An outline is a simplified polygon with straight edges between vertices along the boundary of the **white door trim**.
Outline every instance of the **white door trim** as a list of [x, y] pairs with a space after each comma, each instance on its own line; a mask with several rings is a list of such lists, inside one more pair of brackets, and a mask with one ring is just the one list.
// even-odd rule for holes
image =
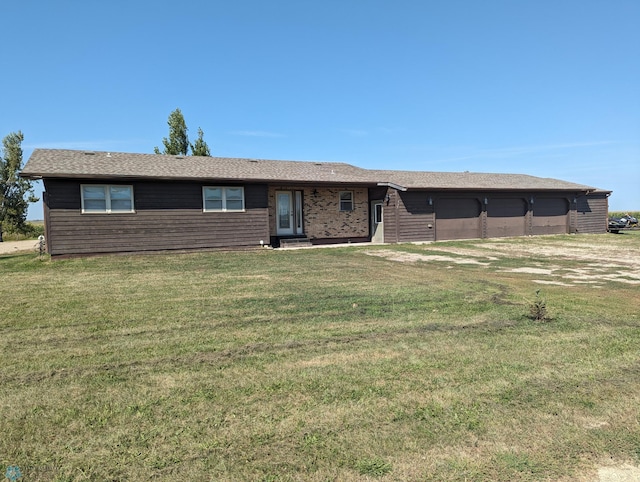
[[383, 209], [383, 200], [376, 200], [371, 202], [370, 210], [371, 212], [371, 243], [384, 243]]
[[293, 197], [293, 193], [290, 191], [276, 191], [275, 195], [276, 199], [276, 233], [278, 236], [287, 235], [294, 235], [294, 220]]

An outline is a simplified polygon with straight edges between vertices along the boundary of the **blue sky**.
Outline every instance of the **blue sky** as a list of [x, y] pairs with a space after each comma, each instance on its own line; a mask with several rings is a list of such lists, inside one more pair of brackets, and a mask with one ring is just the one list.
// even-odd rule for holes
[[[443, 171], [509, 172], [556, 178], [615, 191], [609, 201], [611, 210], [640, 210], [640, 0], [315, 0], [217, 0], [149, 1], [25, 0], [0, 2], [0, 49], [3, 66], [0, 76], [0, 136], [22, 129], [26, 161], [34, 148], [66, 148], [149, 153], [168, 135], [167, 116], [178, 106], [183, 112], [193, 140], [200, 126], [214, 156], [347, 162], [366, 168]], [[42, 206], [31, 206], [29, 219], [42, 219]]]

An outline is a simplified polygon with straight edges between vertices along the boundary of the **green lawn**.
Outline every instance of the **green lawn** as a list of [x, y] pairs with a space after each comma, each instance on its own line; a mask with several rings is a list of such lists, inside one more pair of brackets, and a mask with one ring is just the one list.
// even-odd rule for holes
[[[524, 259], [503, 257], [488, 266], [431, 261], [401, 262], [366, 254], [376, 249], [427, 255], [436, 247], [491, 249], [495, 240], [450, 243], [300, 250], [97, 257], [56, 261], [42, 260], [31, 254], [0, 257], [0, 477], [8, 466], [19, 466], [24, 480], [240, 480], [287, 481], [366, 480], [477, 481], [590, 480], [603, 462], [640, 464], [640, 284], [608, 280], [598, 285], [541, 285], [533, 282], [539, 275], [513, 271]], [[640, 263], [640, 234], [548, 237], [499, 241], [515, 246], [557, 247], [567, 243], [618, 247], [631, 255], [625, 262]], [[540, 266], [553, 263], [564, 270], [586, 269], [584, 260], [538, 258], [530, 260]], [[551, 319], [545, 322], [531, 320], [530, 311], [538, 289]]]

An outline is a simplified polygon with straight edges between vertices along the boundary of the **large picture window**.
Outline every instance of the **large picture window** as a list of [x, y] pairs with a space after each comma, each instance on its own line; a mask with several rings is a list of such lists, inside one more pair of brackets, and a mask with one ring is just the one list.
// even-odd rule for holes
[[207, 212], [244, 211], [244, 187], [203, 187], [203, 203], [204, 211]]
[[353, 192], [349, 191], [342, 191], [339, 193], [340, 201], [340, 211], [353, 211], [354, 209]]
[[129, 185], [81, 185], [81, 205], [83, 213], [129, 213], [134, 212], [133, 187]]

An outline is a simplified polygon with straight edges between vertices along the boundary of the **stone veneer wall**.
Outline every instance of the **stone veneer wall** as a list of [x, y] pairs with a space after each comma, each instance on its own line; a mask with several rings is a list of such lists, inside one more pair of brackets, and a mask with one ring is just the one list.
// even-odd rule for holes
[[[368, 188], [334, 187], [330, 188], [320, 187], [284, 186], [269, 186], [269, 229], [272, 236], [276, 236], [276, 200], [275, 195], [276, 191], [303, 191], [303, 224], [306, 237], [313, 239], [369, 237], [369, 209]], [[340, 211], [339, 195], [341, 191], [353, 191], [354, 205], [354, 211]]]

